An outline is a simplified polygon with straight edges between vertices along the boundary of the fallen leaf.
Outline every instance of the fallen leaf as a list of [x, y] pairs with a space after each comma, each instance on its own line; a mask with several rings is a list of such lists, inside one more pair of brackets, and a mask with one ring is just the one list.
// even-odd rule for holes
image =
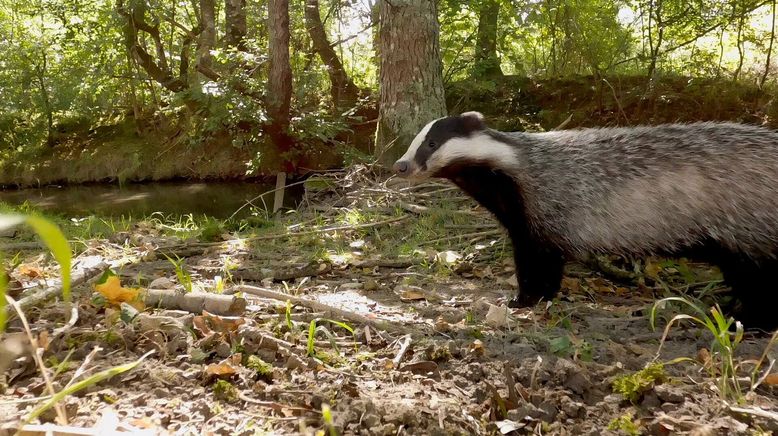
[[764, 379], [763, 383], [773, 386], [778, 385], [778, 373], [772, 373], [768, 375]]
[[501, 434], [508, 434], [512, 432], [516, 431], [525, 427], [527, 423], [521, 423], [509, 420], [504, 420], [500, 421], [496, 421], [495, 423], [497, 427]]
[[451, 250], [441, 252], [437, 253], [436, 258], [437, 261], [445, 265], [453, 265], [462, 259], [462, 255], [456, 252]]
[[498, 328], [502, 328], [508, 326], [510, 322], [509, 313], [510, 315], [510, 310], [507, 306], [503, 305], [498, 306], [490, 304], [488, 312], [485, 318], [485, 323], [492, 327]]
[[20, 265], [17, 270], [19, 274], [25, 276], [29, 278], [35, 278], [42, 277], [43, 273], [41, 269], [35, 266], [27, 265]]
[[226, 360], [219, 363], [214, 364], [210, 364], [206, 367], [205, 372], [207, 376], [223, 378], [228, 378], [236, 374], [238, 369]]
[[485, 350], [482, 341], [481, 341], [477, 339], [473, 341], [473, 342], [470, 346], [470, 351], [475, 354], [482, 355], [484, 354]]
[[428, 297], [420, 289], [409, 288], [403, 289], [400, 293], [400, 297], [401, 301], [413, 301], [424, 300]]
[[119, 277], [109, 270], [107, 270], [94, 286], [95, 290], [105, 297], [108, 303], [119, 306], [122, 302], [127, 303], [140, 310], [144, 308], [142, 301], [140, 301], [140, 288], [130, 288], [122, 287], [120, 281]]

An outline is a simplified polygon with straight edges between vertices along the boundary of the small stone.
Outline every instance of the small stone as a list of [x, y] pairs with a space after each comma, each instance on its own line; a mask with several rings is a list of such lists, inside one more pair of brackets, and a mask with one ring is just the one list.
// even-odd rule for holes
[[603, 400], [604, 403], [608, 404], [617, 405], [621, 404], [624, 400], [623, 396], [620, 394], [610, 394], [606, 396], [605, 396]]
[[515, 409], [507, 411], [507, 419], [518, 422], [522, 422], [528, 416], [533, 419], [538, 419], [542, 417], [545, 413], [544, 411], [537, 407], [529, 403], [525, 403]]
[[675, 387], [664, 384], [654, 386], [654, 391], [659, 399], [665, 402], [672, 403], [684, 403], [685, 398], [680, 389]]
[[339, 286], [339, 290], [343, 291], [352, 290], [350, 291], [358, 290], [362, 288], [362, 283], [358, 282], [346, 282], [348, 283], [344, 283]]
[[644, 396], [641, 402], [641, 405], [646, 408], [651, 409], [660, 406], [661, 402], [656, 393], [649, 390]]
[[376, 291], [378, 288], [378, 284], [375, 280], [371, 279], [368, 279], [364, 282], [362, 290], [369, 292]]
[[170, 279], [166, 277], [160, 277], [153, 280], [148, 286], [148, 288], [153, 289], [171, 289], [175, 287], [175, 283]]
[[369, 413], [365, 415], [364, 415], [362, 419], [362, 422], [365, 427], [370, 428], [374, 427], [380, 424], [381, 420], [379, 416], [375, 414]]
[[670, 413], [675, 411], [679, 408], [678, 404], [672, 403], [664, 403], [659, 407], [666, 413]]
[[558, 414], [558, 410], [554, 402], [547, 400], [540, 404], [539, 408], [543, 413], [541, 416], [542, 420], [546, 422], [554, 422], [556, 417]]
[[216, 345], [215, 350], [216, 354], [220, 357], [225, 358], [229, 357], [232, 353], [232, 350], [230, 344], [225, 341], [221, 341], [223, 342], [220, 342]]
[[571, 401], [569, 401], [562, 404], [562, 410], [568, 417], [573, 418], [579, 417], [584, 410], [584, 406], [582, 403]]

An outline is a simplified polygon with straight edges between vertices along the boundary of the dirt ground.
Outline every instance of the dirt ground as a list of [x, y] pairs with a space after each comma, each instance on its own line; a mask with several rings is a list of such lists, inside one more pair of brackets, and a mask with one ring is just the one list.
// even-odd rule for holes
[[[657, 330], [648, 322], [653, 304], [663, 296], [684, 295], [689, 299], [726, 295], [714, 269], [703, 265], [669, 260], [614, 261], [621, 272], [635, 270], [629, 281], [615, 281], [609, 268], [594, 270], [577, 263], [568, 264], [560, 298], [533, 308], [507, 309], [514, 278], [509, 245], [488, 214], [447, 184], [407, 185], [388, 183], [365, 169], [308, 182], [304, 207], [263, 228], [223, 229], [214, 243], [173, 238], [160, 224], [138, 223], [128, 231], [81, 243], [77, 259], [98, 258], [113, 264], [122, 286], [175, 290], [191, 285], [196, 291], [218, 292], [246, 299], [233, 315], [148, 306], [138, 314], [113, 306], [110, 298], [95, 298], [94, 280], [76, 287], [77, 323], [67, 326], [72, 310], [68, 304], [52, 301], [24, 309], [57, 392], [103, 370], [133, 362], [150, 350], [154, 352], [134, 368], [83, 388], [59, 402], [67, 422], [58, 422], [55, 409], [46, 410], [26, 429], [40, 431], [49, 422], [63, 435], [90, 428], [94, 435], [133, 431], [154, 434], [364, 434], [376, 435], [525, 434], [697, 434], [771, 434], [778, 429], [778, 413], [769, 334], [747, 331], [730, 361], [709, 330], [689, 322], [674, 325], [662, 343], [666, 322], [687, 306], [675, 303], [658, 310]], [[8, 366], [0, 381], [0, 433], [12, 434], [26, 417], [46, 400], [49, 390], [32, 358], [21, 321], [12, 315], [3, 340]], [[17, 300], [58, 275], [51, 259], [40, 250], [23, 251], [11, 276]], [[268, 292], [264, 297], [249, 294], [247, 284]], [[164, 256], [185, 258], [179, 269]], [[18, 355], [9, 345], [15, 337], [20, 344]]]

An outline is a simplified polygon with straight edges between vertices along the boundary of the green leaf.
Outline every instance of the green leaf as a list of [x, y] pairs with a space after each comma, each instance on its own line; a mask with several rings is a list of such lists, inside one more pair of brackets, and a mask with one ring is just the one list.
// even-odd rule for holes
[[109, 268], [110, 269], [106, 269], [98, 279], [96, 283], [96, 284], [100, 285], [101, 284], [105, 284], [108, 278], [114, 276], [116, 276], [116, 273]]
[[315, 342], [316, 323], [315, 319], [310, 322], [307, 343], [307, 352], [308, 356], [314, 356], [315, 354], [314, 342]]
[[40, 238], [52, 253], [55, 259], [60, 265], [62, 279], [63, 293], [63, 297], [66, 301], [70, 301], [70, 287], [71, 257], [70, 247], [66, 239], [58, 227], [54, 224], [46, 219], [34, 216], [29, 216], [25, 221], [33, 228]]
[[566, 335], [550, 340], [550, 351], [554, 354], [560, 356], [568, 356], [572, 354], [572, 350], [573, 346], [571, 339]]

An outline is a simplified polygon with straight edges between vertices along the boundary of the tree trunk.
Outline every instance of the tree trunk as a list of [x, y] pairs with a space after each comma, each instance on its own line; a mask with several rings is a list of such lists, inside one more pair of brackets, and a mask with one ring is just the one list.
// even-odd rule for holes
[[41, 54], [42, 58], [41, 64], [34, 67], [35, 75], [39, 89], [46, 117], [47, 135], [46, 143], [50, 147], [54, 146], [53, 123], [53, 111], [49, 92], [46, 85], [47, 63], [47, 57], [45, 51], [42, 50]]
[[[738, 63], [736, 68], [733, 74], [733, 81], [738, 82], [742, 69], [744, 61], [744, 43], [743, 32], [746, 12], [744, 10], [740, 10], [739, 13], [738, 24], [736, 38], [736, 44], [738, 51]], [[736, 1], [733, 6], [734, 10], [738, 10], [738, 4]]]
[[771, 54], [772, 54], [775, 37], [776, 11], [776, 0], [772, 0], [772, 12], [771, 16], [772, 18], [769, 45], [768, 45], [764, 71], [759, 83], [760, 89], [763, 89], [769, 73], [771, 64]]
[[[271, 121], [267, 131], [282, 156], [291, 149], [292, 141], [288, 134], [292, 88], [292, 73], [290, 64], [289, 45], [290, 39], [289, 16], [289, 0], [268, 0], [269, 60], [269, 69], [266, 101], [268, 113]], [[288, 172], [294, 171], [292, 164], [287, 160], [284, 164], [284, 170]]]
[[239, 50], [243, 51], [246, 49], [245, 44], [245, 37], [247, 33], [246, 10], [245, 12], [246, 0], [225, 0], [225, 44], [230, 47], [235, 47]]
[[439, 49], [439, 27], [435, 0], [381, 0], [379, 5], [380, 97], [380, 106], [376, 144], [376, 155], [382, 164], [389, 166], [403, 154], [414, 137], [425, 124], [432, 120], [447, 115], [442, 78], [442, 66]]
[[215, 0], [200, 0], [200, 27], [202, 31], [199, 36], [197, 46], [197, 63], [202, 66], [209, 69], [212, 67], [212, 58], [210, 51], [214, 48], [216, 43], [215, 12]]
[[497, 28], [500, 3], [496, 0], [484, 0], [481, 3], [477, 33], [475, 55], [475, 62], [473, 75], [477, 77], [499, 77], [503, 75], [497, 55]]
[[331, 84], [331, 95], [334, 108], [338, 111], [352, 107], [356, 104], [358, 97], [358, 89], [347, 74], [341, 61], [328, 40], [320, 15], [319, 0], [305, 0], [305, 21], [308, 32], [313, 43], [314, 48], [326, 67]]

